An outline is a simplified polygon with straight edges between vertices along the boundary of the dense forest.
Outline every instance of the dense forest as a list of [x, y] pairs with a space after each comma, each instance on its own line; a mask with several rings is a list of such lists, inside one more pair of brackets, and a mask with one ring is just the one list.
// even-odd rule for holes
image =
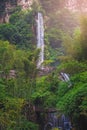
[[[66, 0], [36, 0], [28, 10], [22, 10], [21, 6], [17, 6], [12, 9], [8, 23], [5, 22], [0, 24], [0, 130], [59, 130], [59, 127], [53, 128], [49, 128], [45, 129], [44, 127], [47, 122], [47, 114], [51, 111], [56, 111], [58, 112], [56, 116], [59, 117], [63, 114], [69, 117], [72, 126], [72, 130], [87, 130], [87, 69], [87, 14], [81, 10], [77, 11], [77, 12], [69, 10], [65, 5]], [[45, 42], [44, 55], [45, 59], [43, 63], [44, 70], [37, 69], [37, 64], [39, 56], [40, 50], [41, 49], [37, 49], [37, 26], [36, 21], [38, 12], [40, 12], [43, 14], [44, 22], [44, 44]], [[67, 74], [69, 76], [69, 80], [67, 81], [62, 80], [61, 73]], [[47, 67], [50, 70], [47, 73]], [[5, 12], [3, 7], [3, 11], [0, 14]], [[7, 2], [5, 0], [1, 2]], [[60, 130], [66, 130], [65, 128]]]

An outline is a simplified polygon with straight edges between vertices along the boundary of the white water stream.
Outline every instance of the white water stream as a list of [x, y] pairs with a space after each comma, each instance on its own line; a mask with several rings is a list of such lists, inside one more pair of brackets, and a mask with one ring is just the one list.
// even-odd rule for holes
[[38, 58], [37, 68], [43, 69], [43, 65], [42, 64], [44, 60], [44, 28], [43, 17], [42, 13], [38, 12], [37, 25], [37, 48], [40, 49], [39, 60]]

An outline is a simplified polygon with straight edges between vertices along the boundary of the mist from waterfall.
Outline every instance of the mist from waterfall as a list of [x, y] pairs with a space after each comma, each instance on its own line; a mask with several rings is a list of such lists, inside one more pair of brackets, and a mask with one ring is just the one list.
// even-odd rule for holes
[[43, 17], [42, 13], [38, 12], [37, 25], [37, 48], [40, 49], [39, 60], [38, 58], [37, 68], [43, 69], [43, 65], [42, 64], [44, 60], [44, 28]]

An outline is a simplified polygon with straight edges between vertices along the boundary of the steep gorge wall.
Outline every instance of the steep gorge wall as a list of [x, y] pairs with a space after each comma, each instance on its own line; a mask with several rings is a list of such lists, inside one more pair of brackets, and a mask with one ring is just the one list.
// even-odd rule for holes
[[74, 11], [87, 12], [87, 0], [67, 0], [66, 4], [66, 8], [67, 6], [70, 10]]
[[0, 23], [7, 22], [9, 22], [9, 18], [12, 13], [14, 8], [18, 6], [19, 6], [24, 10], [28, 9], [28, 7], [29, 9], [32, 4], [33, 0], [0, 0]]
[[[85, 0], [55, 0], [57, 1], [53, 0], [34, 0], [36, 1], [40, 1], [40, 2], [42, 6], [46, 11], [46, 13], [52, 12], [52, 13], [56, 11], [60, 8], [68, 8], [73, 11], [80, 11], [84, 12], [86, 11], [87, 13], [87, 1]], [[12, 12], [13, 9], [18, 6], [22, 7], [23, 10], [29, 9], [31, 6], [33, 2], [33, 0], [0, 0], [0, 23], [7, 22], [9, 22], [9, 17]]]
[[57, 1], [53, 0], [39, 0], [46, 11], [48, 11], [48, 13], [51, 12], [58, 10], [62, 8], [67, 8], [73, 11], [86, 12], [87, 12], [87, 0], [55, 0]]

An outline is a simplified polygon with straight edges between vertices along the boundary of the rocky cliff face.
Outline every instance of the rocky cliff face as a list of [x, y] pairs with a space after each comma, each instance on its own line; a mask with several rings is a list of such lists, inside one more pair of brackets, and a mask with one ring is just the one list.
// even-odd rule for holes
[[33, 0], [17, 0], [17, 5], [21, 6], [23, 10], [24, 9], [25, 10], [31, 7]]
[[54, 12], [58, 10], [59, 9], [64, 8], [62, 9], [67, 8], [73, 11], [82, 12], [87, 12], [87, 0], [55, 0], [57, 1], [53, 0], [40, 0], [41, 3], [45, 10], [49, 13], [49, 12], [53, 12], [54, 10]]
[[33, 0], [0, 0], [0, 23], [7, 22], [9, 22], [9, 18], [12, 13], [14, 8], [18, 6], [22, 6], [20, 7], [24, 10], [30, 8], [32, 4]]
[[67, 0], [66, 4], [66, 8], [67, 6], [70, 10], [74, 11], [87, 12], [87, 0]]
[[[49, 1], [45, 0], [39, 0], [42, 4], [43, 7], [44, 5], [44, 10], [45, 8], [47, 12], [51, 11], [49, 12], [54, 11], [55, 13], [55, 9], [56, 11], [59, 7], [63, 6], [63, 8], [66, 7], [64, 8], [68, 8], [73, 11], [78, 11], [87, 12], [87, 0], [63, 0], [61, 3], [61, 0], [55, 0], [57, 1], [53, 0]], [[0, 0], [0, 23], [7, 22], [9, 22], [9, 17], [12, 13], [12, 10], [17, 6], [21, 6], [23, 10], [25, 10], [31, 7], [31, 6], [33, 2], [33, 0]], [[39, 1], [37, 0], [35, 0], [37, 1]]]

